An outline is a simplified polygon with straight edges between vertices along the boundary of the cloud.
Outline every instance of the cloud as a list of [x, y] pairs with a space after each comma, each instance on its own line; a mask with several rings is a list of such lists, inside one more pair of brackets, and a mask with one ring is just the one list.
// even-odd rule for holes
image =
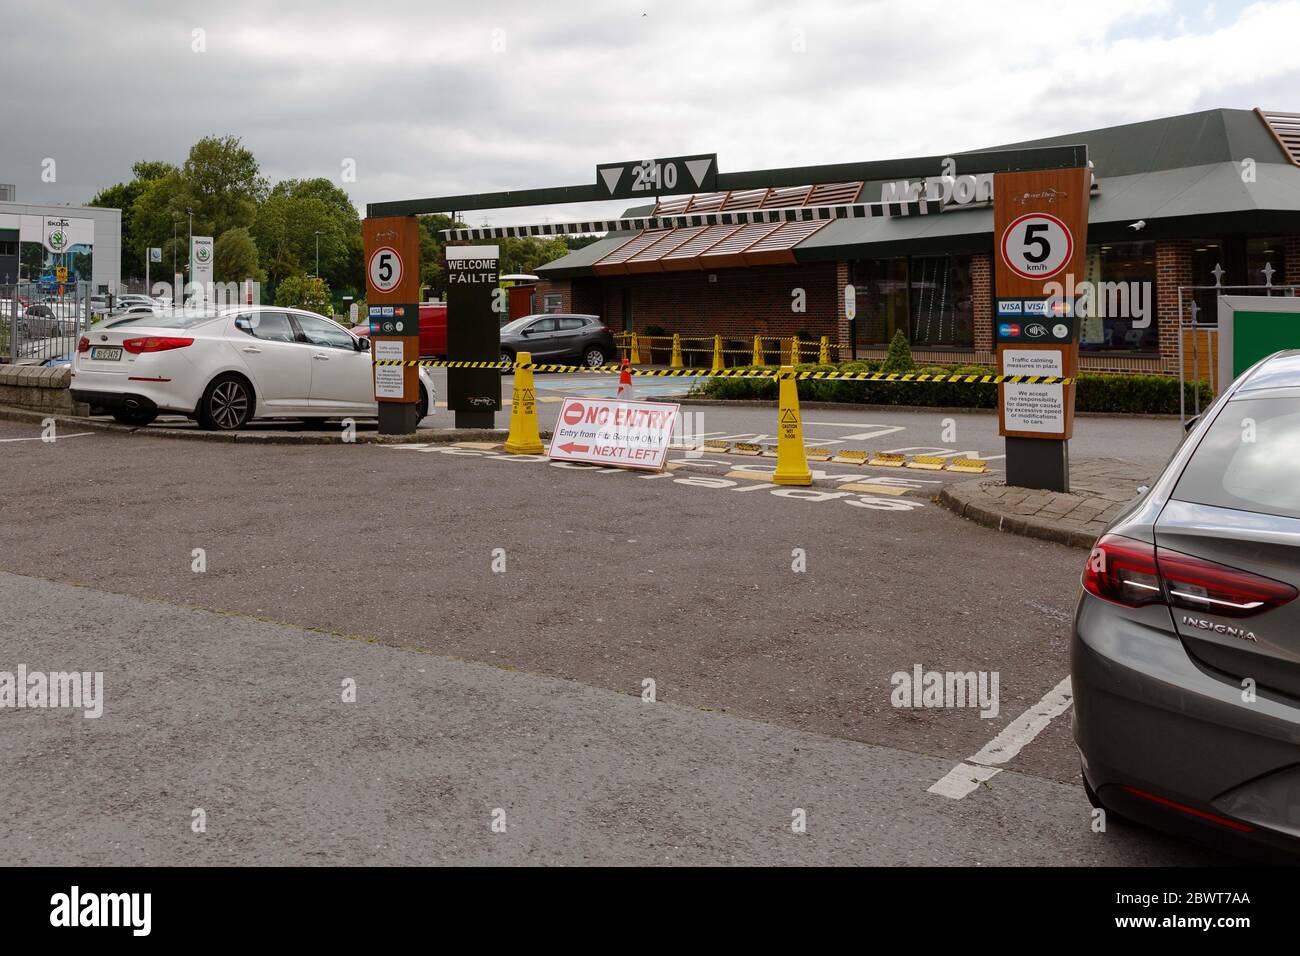
[[[939, 3], [613, 2], [587, 6], [485, 1], [456, 9], [406, 0], [383, 4], [229, 2], [217, 5], [175, 3], [26, 5], [9, 9], [0, 43], [0, 84], [8, 92], [0, 150], [0, 180], [18, 183], [20, 200], [76, 203], [128, 175], [131, 162], [145, 157], [179, 161], [202, 135], [234, 133], [255, 151], [268, 178], [339, 176], [345, 158], [356, 160], [357, 182], [343, 183], [356, 203], [593, 181], [596, 162], [717, 151], [723, 171], [952, 152], [1216, 106], [1298, 108], [1277, 98], [1300, 88], [1300, 70], [1286, 43], [1300, 31], [1300, 1], [1219, 7], [1210, 19], [1199, 5], [1153, 0], [1092, 0], [1086, 7], [1019, 0], [982, 4]], [[599, 214], [593, 207], [489, 213], [500, 222]], [[56, 183], [39, 178], [45, 156], [59, 163]]]

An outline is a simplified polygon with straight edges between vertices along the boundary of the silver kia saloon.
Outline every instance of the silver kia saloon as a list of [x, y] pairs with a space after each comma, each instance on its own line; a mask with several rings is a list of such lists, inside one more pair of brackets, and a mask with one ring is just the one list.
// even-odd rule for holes
[[1300, 854], [1300, 600], [1300, 350], [1269, 356], [1241, 375], [1195, 424], [1159, 478], [1100, 538], [1086, 563], [1072, 641], [1073, 725], [1089, 799], [1112, 813], [1255, 857]]

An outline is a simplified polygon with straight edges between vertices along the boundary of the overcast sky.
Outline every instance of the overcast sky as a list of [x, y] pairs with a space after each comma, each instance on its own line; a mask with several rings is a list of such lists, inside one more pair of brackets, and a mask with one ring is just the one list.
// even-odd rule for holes
[[[1300, 111], [1300, 2], [1205, 3], [1140, 0], [954, 2], [658, 2], [522, 3], [373, 2], [98, 2], [6, 3], [0, 10], [0, 182], [16, 183], [20, 201], [82, 203], [104, 186], [130, 178], [130, 163], [143, 158], [181, 162], [192, 142], [205, 135], [234, 133], [253, 150], [269, 180], [325, 175], [344, 186], [360, 209], [374, 201], [593, 182], [597, 162], [716, 151], [722, 171], [946, 153], [1219, 106]], [[610, 214], [627, 204], [599, 211], [593, 206], [486, 214], [495, 223]], [[40, 178], [44, 159], [55, 159], [55, 183]], [[340, 180], [347, 159], [355, 160], [356, 182]]]

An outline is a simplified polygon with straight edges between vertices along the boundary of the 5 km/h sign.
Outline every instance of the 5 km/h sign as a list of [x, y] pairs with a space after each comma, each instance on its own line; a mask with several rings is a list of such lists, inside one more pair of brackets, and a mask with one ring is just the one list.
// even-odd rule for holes
[[566, 398], [557, 420], [549, 450], [551, 460], [565, 460], [659, 471], [663, 469], [667, 451], [680, 405], [671, 403]]
[[390, 292], [400, 284], [403, 276], [403, 265], [401, 256], [397, 250], [390, 246], [381, 246], [372, 252], [369, 259], [368, 272], [369, 280], [374, 289], [381, 292]]
[[1001, 239], [1002, 259], [1008, 269], [1021, 278], [1033, 280], [1043, 280], [1056, 275], [1070, 263], [1074, 249], [1074, 241], [1069, 228], [1059, 217], [1041, 212], [1022, 215], [1012, 221], [1003, 232]]

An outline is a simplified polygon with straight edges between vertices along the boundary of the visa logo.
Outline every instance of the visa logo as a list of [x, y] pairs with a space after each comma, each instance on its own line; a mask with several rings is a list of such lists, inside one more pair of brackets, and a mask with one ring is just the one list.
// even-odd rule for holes
[[1022, 311], [1022, 303], [1018, 300], [998, 300], [998, 315], [1020, 314]]
[[1047, 306], [1049, 301], [1045, 300], [1033, 300], [1025, 302], [1025, 314], [1046, 315], [1048, 311]]

